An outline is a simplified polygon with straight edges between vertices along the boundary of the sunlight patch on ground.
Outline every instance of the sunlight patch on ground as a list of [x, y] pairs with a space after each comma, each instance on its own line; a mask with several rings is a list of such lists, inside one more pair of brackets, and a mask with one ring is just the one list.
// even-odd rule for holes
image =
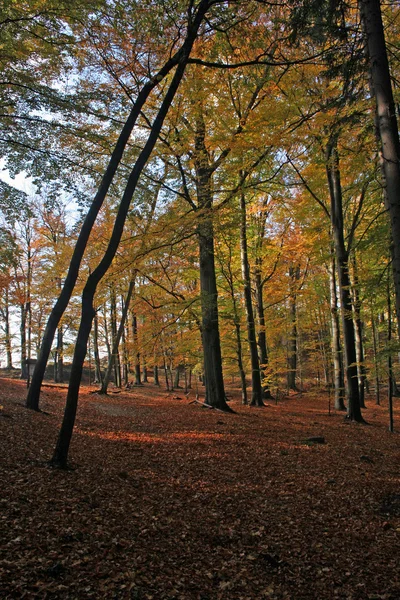
[[178, 433], [163, 435], [157, 434], [135, 433], [120, 431], [109, 431], [97, 432], [81, 429], [77, 429], [77, 432], [86, 436], [115, 441], [125, 441], [139, 443], [172, 443], [176, 441], [183, 441], [185, 440], [189, 442], [221, 439], [225, 438], [225, 434], [217, 433], [204, 433], [194, 432]]

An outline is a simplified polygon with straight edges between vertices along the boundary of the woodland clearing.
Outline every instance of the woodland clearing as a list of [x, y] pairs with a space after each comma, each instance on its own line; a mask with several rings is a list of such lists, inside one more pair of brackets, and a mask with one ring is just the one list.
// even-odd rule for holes
[[[42, 394], [42, 413], [24, 409], [25, 382], [0, 378], [1, 506], [0, 597], [5, 598], [73, 599], [198, 600], [314, 599], [393, 600], [400, 598], [400, 458], [399, 435], [389, 433], [387, 406], [376, 406], [370, 398], [364, 415], [369, 425], [345, 422], [343, 413], [328, 414], [328, 394], [322, 389], [287, 397], [262, 409], [241, 406], [238, 389], [227, 386], [234, 414], [205, 409], [178, 390], [169, 394], [151, 384], [103, 397], [94, 393], [94, 386], [81, 388], [77, 422], [71, 446], [71, 470], [63, 471], [48, 467], [65, 404], [66, 387], [45, 384]], [[399, 399], [395, 399], [395, 430], [400, 417]], [[313, 437], [324, 437], [324, 444], [308, 441]]]

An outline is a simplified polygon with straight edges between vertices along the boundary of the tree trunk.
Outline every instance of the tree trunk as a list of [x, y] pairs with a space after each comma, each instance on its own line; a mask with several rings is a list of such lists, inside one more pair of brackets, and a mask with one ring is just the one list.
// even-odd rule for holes
[[344, 381], [343, 364], [340, 337], [340, 331], [339, 314], [337, 302], [336, 276], [335, 274], [336, 266], [334, 254], [332, 252], [331, 257], [331, 265], [329, 270], [330, 286], [330, 301], [331, 323], [331, 330], [332, 336], [331, 340], [332, 348], [333, 373], [334, 385], [334, 406], [335, 410], [342, 411], [346, 410], [344, 402]]
[[296, 267], [290, 266], [289, 269], [290, 286], [289, 301], [289, 326], [288, 351], [288, 366], [287, 381], [289, 390], [298, 391], [296, 383], [297, 369], [298, 334], [297, 327], [297, 287], [300, 276], [300, 267], [297, 265]]
[[376, 103], [377, 121], [381, 145], [387, 200], [387, 204], [390, 220], [393, 243], [393, 259], [392, 264], [395, 293], [398, 334], [400, 337], [400, 147], [398, 127], [385, 40], [380, 4], [380, 0], [359, 0], [361, 19], [366, 37], [370, 64], [371, 80]]
[[6, 286], [5, 295], [5, 308], [4, 312], [5, 328], [5, 338], [6, 360], [7, 370], [13, 370], [12, 355], [11, 332], [10, 325], [9, 299], [9, 290]]
[[[258, 322], [258, 335], [257, 342], [259, 354], [259, 362], [261, 374], [268, 368], [268, 354], [266, 336], [265, 314], [264, 309], [264, 285], [262, 280], [261, 267], [261, 261], [258, 257], [256, 260], [255, 280], [256, 294], [256, 307]], [[272, 399], [272, 395], [267, 384], [262, 384], [263, 394], [263, 399]]]
[[55, 367], [54, 378], [55, 382], [60, 383], [64, 383], [63, 362], [63, 329], [60, 325], [57, 330], [57, 345], [55, 355]]
[[347, 419], [363, 423], [364, 419], [361, 414], [358, 383], [357, 364], [353, 318], [353, 310], [350, 291], [350, 285], [348, 253], [345, 247], [341, 181], [340, 182], [339, 159], [337, 151], [337, 141], [334, 137], [327, 146], [326, 155], [326, 166], [331, 205], [331, 221], [338, 277], [343, 331], [345, 358], [345, 369], [347, 404]]
[[141, 375], [141, 371], [140, 356], [138, 336], [138, 323], [136, 315], [132, 310], [132, 334], [134, 351], [135, 383], [136, 386], [142, 386]]
[[372, 328], [373, 350], [374, 357], [375, 377], [375, 384], [376, 404], [380, 406], [380, 373], [378, 355], [378, 348], [379, 340], [376, 329], [376, 321], [372, 305], [371, 306], [371, 324]]
[[388, 312], [387, 335], [387, 354], [388, 376], [388, 399], [389, 421], [389, 431], [393, 433], [394, 429], [393, 412], [393, 389], [394, 387], [392, 363], [392, 351], [391, 347], [392, 333], [392, 311], [391, 306], [390, 285], [388, 280], [387, 289], [387, 300]]
[[145, 362], [145, 358], [143, 358], [143, 363], [142, 374], [143, 378], [142, 379], [143, 383], [148, 383], [148, 373], [147, 366]]
[[99, 393], [103, 394], [107, 394], [107, 391], [115, 358], [118, 354], [118, 349], [120, 342], [125, 326], [127, 318], [131, 299], [135, 284], [135, 278], [133, 277], [130, 282], [126, 298], [123, 304], [123, 311], [121, 316], [121, 320], [117, 331], [115, 332], [115, 336], [113, 340], [113, 346], [105, 375], [104, 376], [101, 387]]
[[94, 347], [95, 371], [95, 382], [102, 384], [102, 378], [100, 358], [99, 351], [98, 328], [98, 314], [96, 309], [95, 313], [94, 322], [93, 348]]
[[[121, 388], [121, 370], [120, 366], [119, 345], [121, 337], [121, 332], [118, 338], [117, 333], [117, 310], [115, 289], [113, 285], [111, 288], [110, 309], [110, 318], [112, 337], [112, 343], [111, 358], [110, 360], [113, 366], [114, 376], [114, 380], [116, 387]], [[104, 387], [104, 379], [102, 388]], [[118, 342], [116, 345], [116, 340]]]
[[[121, 339], [122, 343], [122, 354], [123, 358], [122, 367], [122, 375], [123, 381], [125, 386], [128, 386], [129, 382], [129, 360], [127, 346], [127, 334], [129, 330], [127, 327], [127, 318], [125, 318], [124, 325], [122, 331]], [[121, 300], [123, 312], [125, 309], [125, 302], [123, 296]]]
[[159, 386], [160, 386], [159, 377], [158, 365], [155, 364], [153, 368], [154, 385]]
[[21, 302], [20, 307], [20, 352], [21, 370], [20, 379], [28, 379], [27, 356], [27, 351], [26, 328], [26, 304]]
[[175, 370], [174, 389], [179, 389], [180, 387], [180, 379], [181, 365], [178, 365]]
[[248, 257], [246, 211], [246, 206], [244, 193], [240, 193], [240, 215], [241, 219], [240, 224], [241, 267], [242, 271], [243, 289], [246, 313], [248, 340], [250, 352], [251, 364], [252, 392], [251, 406], [264, 406], [260, 371], [260, 367], [257, 346], [254, 316], [251, 294], [251, 286], [250, 269]]
[[201, 110], [196, 123], [195, 146], [195, 158], [196, 182], [198, 206], [200, 214], [197, 230], [199, 244], [200, 266], [200, 283], [202, 322], [202, 337], [206, 391], [206, 401], [210, 405], [221, 410], [232, 412], [226, 401], [223, 377], [222, 362], [218, 318], [218, 298], [216, 280], [214, 249], [214, 233], [212, 211], [212, 174], [208, 162], [208, 156], [205, 144], [205, 126]]
[[365, 391], [366, 371], [364, 361], [363, 326], [361, 315], [361, 304], [359, 290], [359, 283], [357, 269], [356, 258], [354, 254], [352, 258], [353, 276], [353, 284], [352, 289], [353, 295], [354, 317], [355, 340], [356, 344], [357, 367], [360, 402], [360, 407], [365, 409]]
[[76, 342], [67, 397], [64, 417], [52, 460], [52, 464], [61, 468], [66, 468], [70, 442], [75, 421], [83, 365], [87, 349], [87, 344], [95, 311], [93, 305], [93, 301], [97, 286], [108, 270], [117, 251], [123, 232], [126, 219], [132, 198], [141, 174], [158, 139], [164, 120], [178, 88], [184, 73], [189, 55], [207, 6], [207, 2], [202, 1], [198, 8], [195, 20], [190, 24], [185, 42], [185, 55], [176, 70], [151, 129], [147, 140], [135, 163], [130, 175], [119, 206], [110, 240], [104, 255], [97, 267], [89, 276], [82, 295], [82, 314]]
[[142, 87], [127, 119], [122, 129], [95, 197], [83, 223], [75, 246], [66, 278], [60, 295], [50, 314], [43, 337], [40, 351], [29, 389], [26, 404], [27, 408], [39, 411], [39, 401], [41, 387], [54, 336], [60, 320], [70, 300], [78, 275], [80, 266], [92, 228], [112, 182], [137, 119], [141, 113], [143, 107], [152, 91], [170, 72], [177, 65], [186, 64], [186, 58], [190, 53], [199, 25], [199, 19], [205, 12], [208, 2], [202, 0], [198, 8], [196, 17], [189, 26], [186, 38], [180, 49], [166, 61], [162, 68], [147, 82]]

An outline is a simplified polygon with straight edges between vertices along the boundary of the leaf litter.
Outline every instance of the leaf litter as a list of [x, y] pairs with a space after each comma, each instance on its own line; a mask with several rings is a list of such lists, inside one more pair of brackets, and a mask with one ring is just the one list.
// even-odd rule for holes
[[[82, 387], [70, 455], [71, 469], [65, 472], [48, 467], [63, 413], [66, 386], [43, 386], [40, 414], [24, 409], [25, 383], [5, 378], [0, 380], [0, 438], [1, 442], [0, 503], [0, 598], [55, 599], [217, 600], [300, 599], [397, 600], [400, 596], [400, 466], [399, 435], [387, 432], [387, 409], [370, 401], [365, 414], [369, 426], [345, 423], [341, 412], [328, 415], [328, 398], [322, 390], [294, 396], [262, 409], [241, 406], [239, 389], [228, 389], [236, 415], [207, 410], [185, 398], [179, 400], [152, 385], [104, 397], [93, 393], [95, 388]], [[400, 418], [400, 408], [395, 406], [395, 425]]]

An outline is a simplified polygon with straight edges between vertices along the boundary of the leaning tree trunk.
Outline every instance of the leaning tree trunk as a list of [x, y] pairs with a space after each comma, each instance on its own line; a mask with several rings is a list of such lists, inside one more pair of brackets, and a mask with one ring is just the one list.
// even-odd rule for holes
[[353, 317], [353, 310], [350, 291], [351, 285], [349, 274], [349, 259], [344, 240], [344, 228], [343, 215], [342, 194], [339, 165], [339, 158], [337, 150], [337, 139], [333, 137], [327, 147], [326, 154], [326, 168], [329, 187], [331, 206], [331, 222], [337, 269], [341, 309], [345, 357], [345, 367], [347, 402], [347, 419], [359, 422], [364, 422], [361, 412], [358, 382], [357, 363]]
[[248, 340], [250, 352], [251, 364], [252, 392], [251, 406], [264, 406], [261, 380], [259, 359], [258, 355], [254, 315], [251, 293], [251, 286], [250, 269], [248, 257], [247, 232], [246, 213], [246, 206], [244, 193], [240, 193], [240, 215], [241, 219], [240, 224], [241, 263], [243, 284], [243, 289], [246, 313]]
[[398, 334], [400, 337], [400, 147], [398, 127], [387, 53], [380, 4], [380, 0], [359, 0], [359, 4], [362, 22], [366, 37], [369, 57], [372, 87], [376, 102], [377, 120], [381, 145], [387, 200], [387, 204], [390, 220], [393, 243], [393, 259], [392, 264], [395, 293]]
[[346, 410], [344, 402], [344, 381], [343, 364], [340, 337], [340, 329], [339, 314], [337, 300], [336, 275], [335, 276], [336, 265], [334, 256], [332, 252], [331, 259], [331, 265], [329, 270], [330, 288], [330, 302], [331, 324], [331, 342], [333, 369], [334, 391], [334, 404], [335, 410], [342, 411]]
[[39, 355], [33, 374], [28, 393], [26, 403], [27, 408], [38, 411], [41, 387], [56, 330], [71, 297], [78, 275], [81, 262], [95, 221], [110, 187], [137, 119], [140, 115], [144, 105], [153, 90], [170, 72], [176, 66], [182, 64], [190, 51], [197, 33], [198, 19], [204, 12], [204, 5], [209, 3], [203, 0], [198, 10], [198, 14], [189, 27], [186, 38], [180, 49], [172, 56], [168, 58], [163, 66], [141, 89], [119, 136], [105, 172], [102, 178], [100, 185], [82, 225], [73, 253], [67, 275], [59, 297], [50, 314], [43, 337]]
[[189, 28], [185, 44], [186, 49], [183, 60], [178, 65], [143, 149], [140, 153], [131, 172], [119, 206], [111, 237], [104, 255], [98, 266], [89, 276], [82, 294], [82, 308], [81, 319], [76, 342], [64, 415], [55, 450], [52, 459], [52, 464], [61, 468], [66, 468], [70, 443], [76, 416], [80, 384], [85, 356], [92, 323], [95, 313], [93, 305], [94, 296], [98, 285], [108, 270], [117, 251], [123, 232], [131, 201], [141, 174], [157, 141], [165, 118], [183, 76], [189, 55], [205, 11], [207, 7], [207, 2], [203, 1], [198, 9], [196, 18]]

